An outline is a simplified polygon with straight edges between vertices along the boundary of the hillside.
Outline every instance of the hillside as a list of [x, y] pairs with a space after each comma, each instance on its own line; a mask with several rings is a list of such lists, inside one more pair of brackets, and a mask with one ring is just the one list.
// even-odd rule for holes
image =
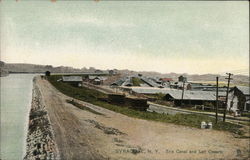
[[[0, 67], [1, 73], [0, 75], [5, 75], [9, 73], [42, 73], [46, 71], [49, 71], [53, 73], [75, 73], [90, 72], [94, 72], [96, 69], [93, 67], [88, 68], [88, 69], [84, 67], [80, 69], [67, 66], [61, 66], [55, 67], [51, 65], [39, 65], [35, 64], [17, 63], [5, 63], [1, 61], [0, 62]], [[224, 76], [213, 74], [205, 74], [201, 75], [195, 74], [189, 74], [183, 73], [185, 74], [169, 73], [164, 74], [157, 72], [152, 72], [144, 71], [140, 72], [128, 70], [124, 70], [117, 70], [115, 71], [121, 75], [121, 76], [134, 75], [138, 75], [139, 73], [145, 76], [158, 77], [165, 77], [172, 78], [175, 82], [181, 74], [187, 77], [188, 81], [192, 81], [213, 82], [215, 81], [215, 77], [218, 76], [220, 77], [220, 81], [226, 81], [226, 76]], [[249, 76], [243, 75], [234, 75], [233, 77], [232, 84], [239, 85], [249, 85]]]

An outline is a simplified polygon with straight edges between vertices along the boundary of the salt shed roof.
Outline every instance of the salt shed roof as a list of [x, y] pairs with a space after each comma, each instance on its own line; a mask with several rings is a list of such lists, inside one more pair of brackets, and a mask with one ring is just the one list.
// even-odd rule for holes
[[140, 79], [149, 85], [153, 87], [159, 87], [160, 85], [155, 82], [154, 81], [144, 77], [143, 77]]
[[137, 93], [145, 94], [149, 94], [164, 93], [162, 94], [167, 93], [169, 93], [167, 92], [171, 89], [162, 89], [154, 87], [132, 87], [132, 91], [136, 92]]
[[236, 86], [236, 88], [237, 88], [245, 95], [250, 95], [250, 87], [244, 86]]
[[103, 81], [107, 79], [107, 77], [103, 76], [89, 76], [89, 79], [92, 80], [96, 79], [103, 80]]
[[88, 78], [91, 80], [95, 79], [97, 76], [89, 76]]
[[117, 81], [111, 84], [111, 85], [115, 85], [120, 86], [125, 82], [126, 78], [122, 78]]
[[131, 78], [129, 77], [123, 82], [122, 86], [132, 86], [133, 85], [131, 81]]
[[[168, 94], [175, 99], [181, 99], [182, 94], [182, 90], [172, 89], [168, 88], [164, 88], [160, 89], [161, 88], [143, 87], [131, 87], [132, 91], [137, 92], [135, 93], [148, 94], [155, 94], [160, 93], [168, 95], [166, 94]], [[212, 100], [210, 101], [216, 100], [216, 92], [212, 91], [195, 91], [185, 90], [184, 93], [184, 99], [189, 100]], [[226, 94], [226, 92], [218, 92], [219, 96], [225, 96]]]
[[[200, 100], [215, 101], [216, 99], [215, 93], [203, 91], [185, 91], [184, 94], [183, 99], [186, 100]], [[170, 91], [170, 92], [166, 94], [169, 95], [175, 99], [178, 100], [182, 99], [182, 91], [180, 90], [176, 90], [174, 91]]]
[[64, 82], [81, 82], [82, 81], [82, 77], [80, 76], [63, 76], [62, 79]]

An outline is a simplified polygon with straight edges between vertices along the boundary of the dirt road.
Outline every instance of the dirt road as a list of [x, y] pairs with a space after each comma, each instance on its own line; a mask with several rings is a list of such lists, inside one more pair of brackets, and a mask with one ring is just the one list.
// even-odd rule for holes
[[61, 159], [82, 159], [86, 160], [111, 159], [148, 159], [152, 160], [182, 159], [214, 159], [221, 158], [226, 160], [235, 158], [242, 159], [248, 156], [248, 139], [239, 139], [235, 138], [229, 133], [220, 131], [208, 130], [204, 130], [164, 123], [149, 121], [133, 118], [117, 113], [83, 102], [75, 100], [75, 102], [82, 104], [102, 114], [102, 115], [97, 114], [84, 110], [82, 110], [65, 101], [73, 99], [66, 96], [56, 90], [48, 81], [38, 78], [36, 82], [41, 90], [42, 97], [50, 118], [55, 135], [55, 139], [58, 147]]

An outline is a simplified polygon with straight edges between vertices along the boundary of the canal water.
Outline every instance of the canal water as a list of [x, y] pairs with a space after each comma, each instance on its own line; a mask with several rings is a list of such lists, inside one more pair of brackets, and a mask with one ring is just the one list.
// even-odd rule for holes
[[19, 160], [23, 159], [26, 149], [26, 140], [28, 121], [29, 112], [31, 105], [32, 94], [33, 80], [34, 74], [10, 74], [9, 76], [0, 78], [1, 94], [1, 124], [1, 131], [0, 144], [1, 142], [0, 151], [0, 160]]

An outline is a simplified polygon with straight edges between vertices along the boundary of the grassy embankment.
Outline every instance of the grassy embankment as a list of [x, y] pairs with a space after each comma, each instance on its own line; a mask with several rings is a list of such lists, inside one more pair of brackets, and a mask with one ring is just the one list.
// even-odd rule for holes
[[199, 128], [201, 123], [201, 121], [211, 122], [214, 124], [213, 127], [214, 129], [219, 130], [228, 131], [239, 135], [243, 135], [244, 134], [242, 130], [240, 130], [241, 126], [238, 125], [220, 121], [216, 124], [215, 123], [215, 119], [207, 116], [192, 114], [181, 114], [171, 115], [161, 114], [153, 112], [154, 113], [148, 112], [144, 112], [131, 109], [126, 107], [122, 107], [105, 102], [99, 99], [107, 97], [105, 94], [95, 90], [83, 87], [84, 88], [80, 88], [74, 87], [70, 85], [57, 80], [61, 78], [61, 76], [57, 75], [56, 76], [52, 76], [48, 77], [49, 82], [54, 86], [60, 91], [66, 95], [67, 95], [76, 99], [85, 101], [95, 105], [123, 114], [132, 117], [149, 120], [171, 123], [193, 127]]

